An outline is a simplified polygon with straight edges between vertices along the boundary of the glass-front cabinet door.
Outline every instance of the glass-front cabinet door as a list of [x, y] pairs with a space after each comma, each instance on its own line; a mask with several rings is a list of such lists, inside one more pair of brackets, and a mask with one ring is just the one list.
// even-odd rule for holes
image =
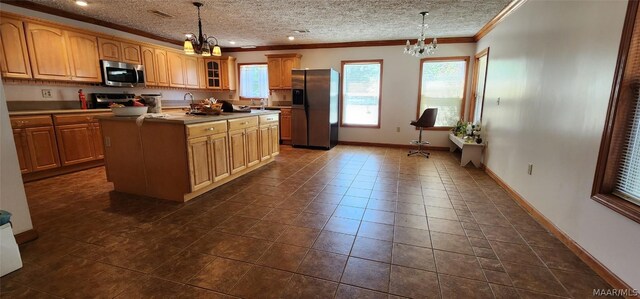
[[210, 89], [221, 89], [221, 68], [219, 60], [209, 59], [204, 60], [206, 64], [207, 88]]

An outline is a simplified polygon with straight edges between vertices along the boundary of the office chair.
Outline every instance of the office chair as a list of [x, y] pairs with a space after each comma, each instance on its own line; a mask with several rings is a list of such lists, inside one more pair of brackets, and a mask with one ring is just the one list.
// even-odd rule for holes
[[423, 149], [423, 145], [427, 145], [430, 143], [427, 141], [423, 141], [422, 138], [423, 128], [434, 127], [436, 120], [437, 112], [438, 108], [429, 108], [424, 111], [419, 119], [410, 123], [413, 126], [417, 127], [419, 130], [419, 140], [411, 140], [410, 144], [419, 146], [417, 150], [411, 150], [408, 154], [408, 156], [419, 155], [425, 157], [429, 159], [430, 153]]

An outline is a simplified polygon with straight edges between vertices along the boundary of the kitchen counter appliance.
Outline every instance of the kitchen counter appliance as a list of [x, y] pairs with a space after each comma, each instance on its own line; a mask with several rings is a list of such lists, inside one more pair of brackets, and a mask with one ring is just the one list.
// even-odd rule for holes
[[133, 100], [136, 94], [124, 93], [92, 93], [91, 96], [92, 103], [91, 107], [92, 109], [109, 108], [110, 103], [114, 103], [121, 104], [127, 106], [133, 106]]
[[101, 60], [100, 64], [102, 72], [103, 85], [113, 87], [130, 87], [145, 86], [144, 65], [139, 65], [113, 61]]
[[329, 149], [335, 146], [338, 141], [338, 117], [339, 109], [338, 101], [339, 91], [339, 73], [332, 69], [308, 69], [306, 70], [292, 70], [292, 104], [291, 108], [292, 134], [292, 145], [295, 147], [305, 147]]

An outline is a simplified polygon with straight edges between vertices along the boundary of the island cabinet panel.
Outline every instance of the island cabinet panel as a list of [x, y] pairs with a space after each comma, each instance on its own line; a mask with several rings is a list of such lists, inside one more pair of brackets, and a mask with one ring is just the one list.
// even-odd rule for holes
[[51, 125], [46, 127], [25, 128], [27, 136], [27, 141], [29, 148], [29, 153], [31, 160], [31, 171], [38, 171], [55, 168], [60, 166], [58, 155], [58, 151], [54, 129]]
[[182, 202], [187, 201], [271, 162], [275, 153], [279, 151], [273, 141], [279, 135], [277, 112], [264, 112], [251, 112], [253, 116], [241, 116], [237, 114], [198, 117], [176, 116], [170, 119], [161, 119], [145, 120], [141, 126], [136, 125], [135, 118], [101, 117], [100, 122], [105, 140], [105, 163], [108, 181], [113, 182], [116, 191]]
[[98, 45], [96, 37], [91, 35], [69, 31], [65, 31], [67, 42], [69, 46], [69, 56], [72, 78], [73, 81], [90, 82], [102, 82], [99, 62]]
[[35, 23], [28, 22], [25, 26], [29, 54], [34, 78], [48, 80], [71, 80], [72, 76], [68, 55], [69, 50], [64, 31], [60, 29]]
[[219, 181], [227, 177], [231, 174], [229, 167], [228, 137], [226, 132], [220, 134], [209, 136], [213, 157], [214, 182]]
[[270, 140], [270, 144], [271, 150], [270, 148], [270, 153], [272, 157], [279, 154], [279, 148], [280, 138], [279, 134], [280, 130], [278, 123], [274, 124], [269, 127], [270, 131], [270, 136], [269, 134]]
[[261, 161], [260, 156], [260, 151], [259, 136], [258, 127], [253, 127], [245, 129], [245, 136], [247, 149], [246, 153], [247, 159], [247, 166], [250, 167], [257, 164]]
[[141, 54], [142, 64], [144, 67], [145, 83], [150, 86], [155, 86], [158, 84], [157, 79], [156, 56], [155, 53], [155, 49], [149, 47], [141, 46]]
[[83, 124], [65, 125], [55, 127], [58, 141], [60, 153], [60, 157], [63, 165], [71, 165], [91, 161], [95, 159], [95, 153], [94, 149], [91, 124], [87, 123]]
[[0, 69], [3, 77], [10, 78], [32, 78], [31, 71], [31, 67], [29, 59], [24, 29], [22, 21], [8, 17], [2, 16], [0, 19]]
[[231, 164], [231, 168], [230, 170], [231, 174], [237, 173], [247, 168], [247, 164], [246, 153], [247, 149], [245, 137], [245, 129], [239, 129], [241, 130], [230, 131], [229, 134]]
[[170, 83], [169, 78], [168, 59], [166, 50], [155, 49], [156, 63], [155, 65], [156, 69], [156, 85], [161, 86], [169, 86]]
[[16, 147], [19, 164], [20, 169], [22, 173], [29, 173], [31, 170], [31, 163], [28, 144], [27, 139], [26, 131], [23, 129], [13, 129], [13, 134]]
[[268, 125], [267, 125], [260, 126], [259, 134], [260, 136], [260, 160], [265, 160], [271, 157], [271, 150], [272, 152], [271, 143], [271, 139], [270, 134], [271, 136], [270, 126]]
[[188, 153], [190, 177], [191, 191], [196, 191], [213, 183], [214, 179], [213, 166], [213, 154], [211, 150], [211, 143], [208, 136], [193, 138], [188, 140]]

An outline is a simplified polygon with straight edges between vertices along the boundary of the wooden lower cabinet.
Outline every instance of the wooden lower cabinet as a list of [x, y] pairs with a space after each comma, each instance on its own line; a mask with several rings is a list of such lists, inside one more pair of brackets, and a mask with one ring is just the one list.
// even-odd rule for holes
[[213, 155], [211, 152], [211, 148], [208, 136], [193, 138], [188, 140], [188, 152], [190, 176], [191, 192], [196, 191], [213, 183], [214, 177], [212, 166]]
[[58, 152], [55, 134], [53, 126], [49, 126], [47, 127], [42, 127], [26, 128], [27, 142], [29, 151], [29, 156], [31, 163], [31, 171], [40, 171], [55, 168], [61, 166], [58, 157]]
[[269, 127], [270, 135], [269, 133], [270, 143], [270, 154], [272, 157], [279, 154], [280, 142], [280, 135], [279, 137], [280, 127], [276, 124], [274, 124]]
[[230, 161], [231, 161], [230, 169], [230, 173], [234, 174], [243, 170], [247, 168], [247, 164], [246, 153], [247, 149], [245, 137], [245, 129], [230, 131], [229, 134]]
[[291, 108], [282, 108], [281, 110], [280, 123], [280, 137], [283, 141], [288, 142], [290, 142], [292, 137], [291, 132]]
[[191, 190], [193, 192], [201, 189], [230, 175], [228, 163], [229, 158], [227, 136], [226, 132], [202, 137], [192, 138], [188, 140], [188, 151], [189, 167]]
[[56, 131], [62, 165], [71, 165], [90, 161], [95, 159], [95, 153], [93, 143], [92, 130], [90, 122], [83, 124], [77, 124], [56, 126]]
[[103, 159], [104, 157], [104, 149], [102, 136], [99, 123], [92, 123], [91, 125], [91, 129], [92, 143], [94, 147], [94, 158], [97, 159]]
[[261, 160], [265, 160], [271, 157], [271, 150], [272, 152], [271, 143], [271, 137], [270, 139], [271, 134], [269, 125], [264, 125], [260, 127], [260, 158]]
[[13, 129], [13, 135], [16, 147], [17, 154], [21, 173], [27, 173], [31, 171], [31, 164], [26, 132], [25, 129]]
[[259, 138], [258, 131], [258, 127], [253, 127], [245, 129], [246, 144], [247, 148], [246, 154], [247, 156], [247, 166], [250, 167], [257, 164], [261, 161], [260, 156]]

